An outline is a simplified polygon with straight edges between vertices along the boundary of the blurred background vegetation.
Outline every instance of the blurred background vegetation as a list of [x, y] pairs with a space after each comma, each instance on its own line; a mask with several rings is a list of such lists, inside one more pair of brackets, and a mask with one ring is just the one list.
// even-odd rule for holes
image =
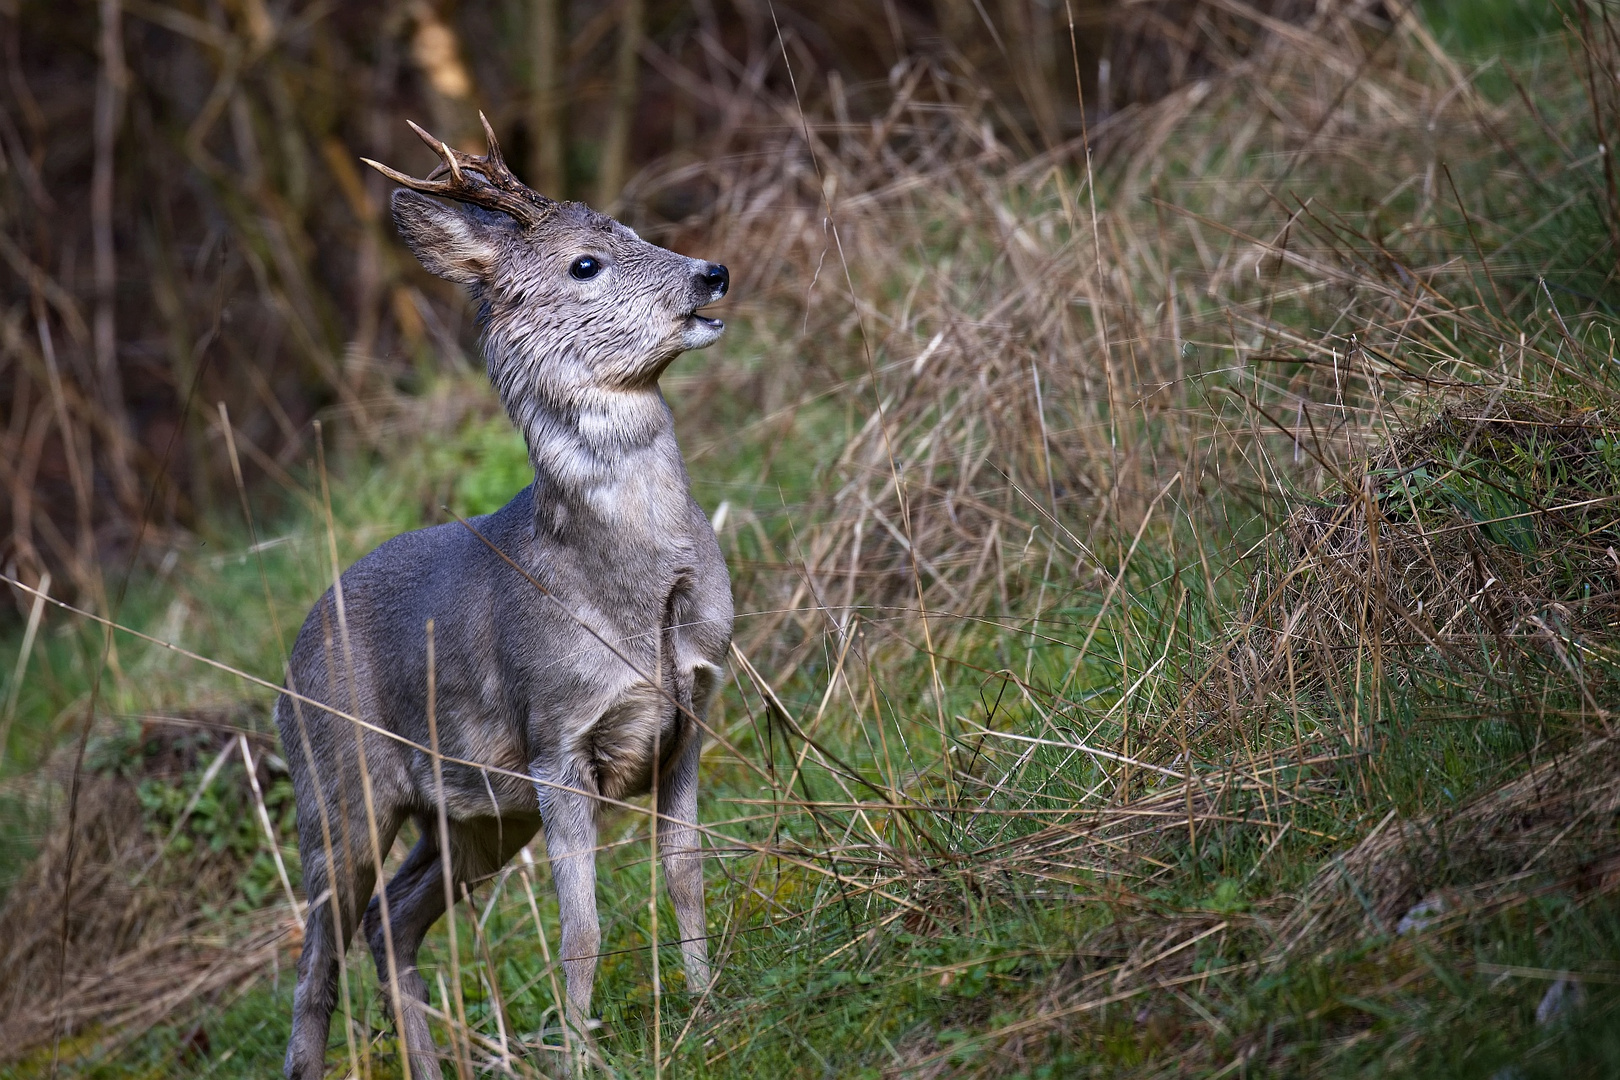
[[[1071, 145], [1084, 127], [1074, 75], [1084, 82], [1094, 123], [1208, 72], [1218, 53], [1245, 51], [1265, 16], [1296, 17], [1312, 4], [1271, 0], [1253, 10], [1185, 1], [1105, 7], [1094, 0], [961, 0], [811, 3], [521, 0], [288, 4], [269, 1], [52, 3], [11, 0], [0, 8], [7, 76], [0, 90], [0, 244], [3, 311], [0, 566], [32, 583], [48, 568], [79, 597], [100, 603], [99, 560], [165, 549], [165, 535], [236, 499], [219, 438], [218, 402], [230, 409], [250, 487], [305, 458], [311, 417], [344, 415], [341, 439], [373, 448], [393, 393], [414, 391], [443, 366], [472, 354], [466, 313], [453, 293], [401, 258], [385, 214], [387, 184], [357, 163], [363, 155], [411, 169], [428, 160], [402, 123], [408, 117], [469, 150], [478, 148], [477, 110], [485, 110], [522, 177], [547, 194], [585, 199], [672, 238], [713, 211], [727, 169], [768, 147], [789, 105], [854, 126], [882, 121], [903, 76], [925, 74], [907, 93], [942, 104], [981, 93], [986, 132], [1026, 154]], [[777, 273], [750, 260], [753, 283]], [[783, 55], [798, 65], [796, 98]]]

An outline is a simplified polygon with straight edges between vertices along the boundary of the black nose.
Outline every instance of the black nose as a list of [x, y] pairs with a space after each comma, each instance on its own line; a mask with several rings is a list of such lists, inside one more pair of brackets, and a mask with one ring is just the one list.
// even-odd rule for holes
[[724, 265], [711, 263], [700, 276], [700, 280], [714, 293], [716, 299], [725, 294], [729, 287], [729, 271]]

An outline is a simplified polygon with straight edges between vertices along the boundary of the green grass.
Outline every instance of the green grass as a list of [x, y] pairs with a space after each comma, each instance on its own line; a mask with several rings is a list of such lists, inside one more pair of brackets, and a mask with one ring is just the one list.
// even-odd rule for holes
[[[1299, 887], [1326, 850], [1320, 839], [1287, 840], [1258, 867], [1267, 839], [1250, 827], [1213, 827], [1196, 852], [1178, 843], [1157, 852], [1176, 859], [1175, 873], [1144, 893], [1113, 896], [1105, 878], [1080, 873], [1068, 882], [1015, 880], [977, 890], [949, 878], [922, 894], [939, 920], [862, 937], [891, 906], [841, 897], [837, 889], [790, 866], [766, 866], [753, 894], [717, 867], [709, 874], [715, 931], [737, 931], [718, 993], [723, 1004], [681, 1044], [673, 1075], [878, 1076], [920, 1049], [967, 1070], [998, 1052], [981, 1037], [1024, 1018], [1031, 996], [1074, 965], [1104, 967], [1122, 946], [1105, 944], [1115, 926], [1148, 916], [1169, 924], [1202, 911], [1233, 920], [1233, 932], [1199, 945], [1192, 969], [1218, 973], [1185, 991], [1213, 1016], [1211, 1045], [1215, 1058], [1240, 1054], [1252, 1037], [1287, 1048], [1281, 1060], [1339, 1075], [1481, 1075], [1512, 1062], [1533, 1076], [1554, 1068], [1593, 1068], [1616, 1048], [1595, 1022], [1620, 1006], [1610, 988], [1595, 986], [1582, 1019], [1550, 1032], [1532, 1022], [1539, 983], [1467, 975], [1473, 958], [1522, 967], [1620, 971], [1620, 913], [1555, 896], [1524, 911], [1386, 957], [1387, 939], [1256, 978], [1218, 974], [1261, 954], [1266, 944], [1247, 914], [1281, 890]], [[1411, 813], [1457, 801], [1503, 777], [1520, 749], [1515, 731], [1408, 715], [1392, 722], [1376, 758], [1385, 797], [1363, 808], [1354, 769], [1324, 774], [1338, 797], [1303, 808], [1295, 829], [1342, 833], [1390, 801]], [[280, 986], [259, 985], [237, 1000], [202, 1010], [211, 1056], [183, 1050], [194, 1021], [161, 1027], [99, 1064], [93, 1051], [75, 1075], [259, 1076], [276, 1067], [288, 1029], [291, 972], [283, 968]], [[622, 1075], [650, 1075], [651, 971], [644, 912], [649, 884], [645, 845], [632, 843], [605, 856], [601, 890], [606, 936], [597, 992], [607, 1057]], [[1189, 669], [1219, 614], [1185, 598], [1173, 623], [1174, 581], [1197, 567], [1156, 546], [1133, 563], [1129, 625], [1116, 621], [1075, 683], [1077, 699], [1109, 703], [1142, 656], [1166, 655]], [[1162, 1066], [1201, 1019], [1151, 991], [1099, 1011], [1080, 1036], [1070, 1033], [1033, 1049], [1029, 1075], [1060, 1076]], [[529, 1037], [557, 1023], [551, 992], [517, 878], [509, 878], [484, 930], [503, 991], [507, 1030]], [[980, 673], [1023, 645], [1021, 633], [979, 629], [955, 640], [945, 678], [950, 712], [984, 713], [997, 688]], [[1032, 757], [1021, 784], [1034, 808], [1062, 806], [1111, 771], [1045, 748]], [[915, 658], [883, 669], [893, 732], [906, 738], [913, 763], [931, 755], [931, 716], [915, 715], [927, 668]], [[1046, 616], [1066, 640], [1036, 648], [1029, 684], [1055, 686], [1066, 676], [1078, 631], [1096, 618], [1098, 595], [1084, 590]], [[367, 960], [358, 948], [351, 956], [358, 1023], [373, 1039], [373, 1076], [397, 1075]], [[723, 822], [758, 810], [733, 801], [769, 794], [736, 765], [720, 765], [705, 788], [703, 819]], [[665, 1054], [687, 1020], [676, 948], [660, 950]], [[1000, 825], [927, 821], [921, 833], [947, 849], [970, 851]], [[780, 694], [801, 717], [815, 712], [826, 661], [805, 665]], [[835, 742], [863, 774], [882, 777], [885, 765], [870, 743], [846, 729]], [[771, 739], [738, 741], [743, 752], [790, 770], [794, 747], [780, 731]], [[471, 972], [462, 981], [472, 1024], [493, 1031], [487, 987]], [[825, 844], [824, 824], [800, 813], [778, 833], [778, 844]], [[364, 493], [395, 489], [370, 473], [349, 505], [360, 522], [377, 507]], [[738, 731], [743, 702], [733, 688], [719, 709], [721, 730]], [[802, 794], [817, 799], [838, 797], [825, 770], [810, 771]], [[615, 813], [604, 824], [609, 841], [645, 831], [635, 818]], [[191, 781], [147, 806], [161, 827]], [[423, 953], [427, 970], [443, 970], [447, 962], [442, 928]], [[1398, 970], [1430, 970], [1395, 994], [1377, 988]], [[277, 596], [299, 564], [289, 553], [275, 563]], [[205, 811], [190, 829], [200, 843], [214, 835], [216, 816]], [[556, 905], [541, 887], [541, 921], [554, 934]], [[764, 828], [733, 824], [735, 835], [763, 841]], [[115, 741], [99, 743], [103, 760], [121, 761]], [[1332, 728], [1335, 716], [1315, 710], [1312, 727]], [[1228, 813], [1261, 815], [1259, 806], [1234, 803]], [[476, 425], [465, 437], [476, 448], [489, 436]], [[473, 939], [473, 919], [463, 913], [460, 940]], [[1408, 1058], [1401, 1047], [1415, 1037], [1424, 1052]], [[1260, 729], [1251, 734], [1262, 745], [1283, 733]], [[751, 509], [778, 526], [769, 503]], [[1008, 836], [1037, 827], [1019, 819]], [[14, 1075], [35, 1076], [39, 1060]], [[660, 925], [674, 925], [666, 904]]]
[[1426, 22], [1447, 51], [1470, 57], [1482, 57], [1503, 53], [1533, 55], [1563, 29], [1565, 13], [1573, 11], [1573, 5], [1550, 0], [1423, 0], [1419, 7]]

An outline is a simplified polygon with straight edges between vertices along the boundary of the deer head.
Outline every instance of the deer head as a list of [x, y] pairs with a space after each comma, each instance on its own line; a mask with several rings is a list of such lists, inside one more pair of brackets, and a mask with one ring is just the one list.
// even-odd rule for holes
[[580, 203], [556, 201], [526, 187], [507, 168], [491, 128], [480, 113], [489, 148], [482, 157], [461, 153], [412, 123], [411, 128], [441, 157], [441, 163], [426, 179], [416, 179], [365, 158], [366, 163], [403, 187], [391, 196], [393, 219], [410, 248], [430, 273], [467, 286], [479, 309], [491, 379], [517, 422], [527, 430], [530, 401], [572, 413], [619, 392], [651, 389], [670, 362], [683, 351], [708, 347], [722, 334], [724, 323], [698, 312], [726, 295], [730, 277], [724, 266], [683, 256], [642, 240], [632, 229]]

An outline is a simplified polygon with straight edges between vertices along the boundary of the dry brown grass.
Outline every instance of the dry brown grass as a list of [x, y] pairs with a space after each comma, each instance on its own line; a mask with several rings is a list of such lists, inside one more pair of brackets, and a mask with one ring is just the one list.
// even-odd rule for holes
[[1572, 892], [1588, 903], [1620, 892], [1620, 855], [1613, 834], [1620, 798], [1614, 780], [1617, 757], [1615, 740], [1602, 736], [1565, 753], [1552, 756], [1452, 813], [1405, 821], [1389, 816], [1348, 852], [1330, 861], [1309, 885], [1296, 908], [1276, 928], [1278, 954], [1324, 952], [1357, 937], [1443, 929], [1506, 907], [1520, 906], [1536, 893]]
[[[8, 930], [0, 968], [6, 972], [0, 1040], [12, 1057], [59, 1037], [71, 1039], [88, 1030], [131, 1039], [179, 1009], [227, 995], [268, 970], [296, 958], [297, 929], [285, 907], [234, 911], [247, 861], [238, 846], [216, 847], [189, 834], [181, 817], [172, 831], [158, 830], [139, 795], [143, 781], [179, 785], [201, 773], [236, 795], [224, 803], [252, 809], [254, 802], [239, 753], [240, 731], [224, 717], [144, 724], [132, 765], [91, 770], [81, 780], [73, 857], [72, 908], [61, 908], [70, 849], [64, 813], [6, 897], [0, 916]], [[63, 752], [27, 780], [49, 798], [61, 801], [72, 784], [72, 755]], [[261, 735], [253, 739], [261, 789], [273, 774], [263, 759], [272, 743]], [[203, 792], [186, 790], [193, 806]]]
[[1620, 614], [1620, 564], [1611, 553], [1616, 543], [1616, 473], [1610, 460], [1619, 430], [1608, 408], [1576, 408], [1503, 397], [1502, 389], [1456, 395], [1429, 421], [1392, 437], [1372, 458], [1343, 477], [1339, 495], [1294, 509], [1282, 523], [1268, 570], [1253, 580], [1247, 606], [1253, 627], [1238, 651], [1246, 686], [1277, 681], [1293, 663], [1296, 676], [1317, 687], [1373, 648], [1400, 680], [1473, 676], [1500, 681], [1510, 678], [1518, 665], [1545, 657], [1577, 679], [1590, 672], [1584, 692], [1595, 700], [1608, 698], [1609, 640]]

